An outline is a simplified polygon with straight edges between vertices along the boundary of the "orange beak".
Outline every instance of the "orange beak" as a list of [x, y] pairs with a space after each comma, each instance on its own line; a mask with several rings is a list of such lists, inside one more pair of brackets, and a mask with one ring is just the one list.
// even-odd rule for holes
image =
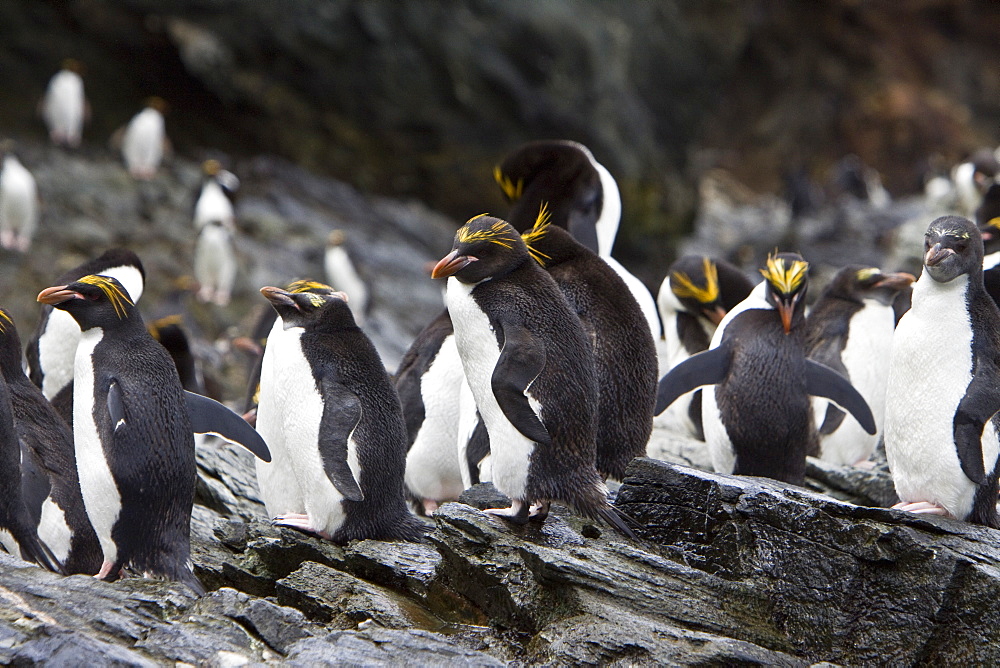
[[67, 286], [56, 286], [47, 288], [41, 291], [35, 301], [50, 305], [54, 305], [62, 303], [71, 299], [83, 299], [84, 297], [74, 290], [70, 290]]
[[440, 260], [433, 268], [430, 275], [434, 279], [450, 277], [469, 264], [479, 259], [474, 256], [459, 255], [457, 249], [453, 251]]

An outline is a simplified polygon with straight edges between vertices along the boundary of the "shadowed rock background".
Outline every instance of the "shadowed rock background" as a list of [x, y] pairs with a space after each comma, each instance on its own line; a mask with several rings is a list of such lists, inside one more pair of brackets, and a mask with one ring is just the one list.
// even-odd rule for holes
[[624, 196], [624, 220], [616, 255], [654, 288], [664, 273], [663, 257], [694, 220], [695, 180], [706, 167], [723, 165], [752, 188], [777, 192], [787, 171], [800, 168], [820, 180], [844, 154], [853, 153], [880, 171], [890, 192], [897, 196], [918, 190], [930, 155], [939, 154], [951, 165], [977, 146], [996, 144], [1000, 119], [1000, 6], [988, 0], [912, 0], [894, 3], [823, 0], [806, 4], [748, 0], [676, 0], [652, 3], [475, 0], [413, 2], [343, 0], [263, 2], [231, 0], [77, 0], [53, 4], [16, 0], [0, 6], [0, 65], [7, 94], [0, 110], [0, 127], [6, 132], [41, 134], [34, 107], [60, 60], [71, 55], [87, 64], [86, 87], [95, 112], [85, 140], [102, 142], [134, 113], [147, 95], [158, 94], [171, 104], [168, 131], [182, 155], [215, 148], [237, 156], [271, 152], [372, 193], [420, 200], [460, 222], [480, 212], [505, 210], [489, 171], [509, 149], [531, 138], [567, 138], [584, 142], [619, 180]]
[[[819, 276], [850, 260], [913, 269], [925, 225], [936, 213], [914, 195], [934, 153], [950, 165], [978, 146], [995, 144], [1000, 113], [1000, 4], [960, 1], [774, 3], [683, 0], [649, 3], [535, 1], [403, 2], [144, 0], [42, 2], [0, 1], [0, 134], [19, 139], [19, 155], [38, 180], [43, 206], [41, 228], [27, 257], [0, 250], [0, 293], [25, 339], [37, 320], [36, 294], [65, 270], [115, 244], [138, 251], [150, 275], [140, 307], [147, 318], [182, 312], [215, 396], [233, 405], [243, 398], [248, 363], [229, 346], [267, 308], [257, 289], [303, 277], [322, 278], [322, 247], [329, 229], [344, 228], [356, 265], [373, 292], [366, 328], [391, 371], [417, 332], [441, 309], [441, 285], [428, 279], [426, 263], [447, 253], [455, 227], [474, 213], [506, 211], [490, 175], [493, 164], [526, 139], [561, 137], [582, 141], [617, 176], [624, 195], [624, 221], [615, 254], [655, 290], [675, 252], [686, 249], [733, 254], [747, 267], [774, 245], [799, 245]], [[362, 541], [341, 547], [267, 525], [248, 453], [212, 441], [198, 450], [199, 477], [192, 525], [194, 568], [211, 593], [197, 600], [183, 585], [128, 579], [110, 585], [82, 575], [64, 579], [0, 554], [0, 662], [239, 665], [244, 662], [462, 665], [620, 663], [747, 665], [996, 663], [1000, 658], [1000, 534], [990, 529], [883, 510], [897, 500], [884, 465], [868, 472], [810, 461], [806, 490], [700, 472], [709, 466], [704, 446], [659, 430], [648, 459], [634, 461], [616, 503], [642, 525], [640, 543], [629, 543], [558, 508], [543, 526], [511, 527], [470, 509], [495, 505], [495, 492], [483, 485], [438, 511], [424, 545]], [[195, 241], [191, 217], [202, 158], [218, 157], [243, 180], [236, 206], [240, 271], [234, 300], [226, 309], [199, 304], [185, 287]], [[895, 201], [883, 207], [849, 199], [796, 218], [779, 195], [789, 172], [826, 184], [840, 159], [851, 152], [879, 170]], [[92, 114], [79, 152], [51, 148], [34, 107], [64, 57], [83, 60]], [[154, 93], [171, 103], [166, 128], [176, 151], [150, 183], [132, 181], [107, 140]]]

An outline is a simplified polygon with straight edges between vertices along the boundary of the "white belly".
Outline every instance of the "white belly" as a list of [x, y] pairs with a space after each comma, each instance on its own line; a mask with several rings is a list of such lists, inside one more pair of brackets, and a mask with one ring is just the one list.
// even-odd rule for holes
[[[821, 445], [822, 459], [840, 466], [852, 465], [871, 456], [883, 430], [885, 415], [885, 396], [895, 319], [892, 307], [883, 305], [874, 300], [866, 300], [865, 307], [851, 319], [849, 338], [841, 355], [842, 361], [848, 371], [851, 384], [864, 398], [872, 412], [877, 430], [876, 435], [869, 435], [851, 414], [847, 414], [839, 428], [831, 435], [822, 437]], [[816, 424], [821, 424], [824, 416], [820, 415]], [[826, 406], [828, 402], [818, 401], [820, 405]]]
[[85, 111], [85, 103], [82, 79], [75, 73], [65, 70], [56, 74], [50, 82], [46, 95], [44, 105], [44, 116], [51, 132], [74, 146], [79, 143]]
[[217, 225], [206, 225], [200, 232], [195, 250], [194, 267], [195, 278], [200, 285], [208, 288], [215, 292], [222, 292], [227, 298], [231, 293], [237, 269], [232, 237], [231, 233], [225, 228]]
[[50, 497], [43, 502], [37, 534], [40, 540], [48, 546], [59, 561], [64, 563], [68, 556], [72, 535], [62, 510]]
[[207, 182], [203, 188], [195, 207], [193, 221], [197, 230], [209, 222], [218, 221], [231, 228], [234, 224], [234, 210], [231, 202], [217, 182], [213, 180]]
[[500, 354], [496, 338], [485, 315], [475, 303], [471, 295], [471, 287], [452, 277], [448, 279], [447, 300], [454, 326], [456, 340], [466, 377], [490, 438], [492, 482], [499, 491], [512, 499], [525, 499], [529, 464], [535, 443], [522, 435], [503, 414], [492, 391], [491, 378]]
[[408, 488], [420, 498], [440, 501], [457, 499], [464, 489], [456, 445], [459, 425], [460, 390], [465, 379], [453, 334], [444, 340], [433, 362], [421, 379], [421, 395], [424, 406], [425, 418], [407, 455], [405, 481]]
[[93, 415], [94, 397], [94, 371], [91, 358], [92, 353], [104, 333], [100, 328], [92, 328], [81, 336], [76, 356], [74, 392], [74, 444], [80, 485], [86, 511], [100, 542], [105, 561], [114, 563], [117, 557], [117, 548], [111, 537], [112, 529], [121, 511], [121, 496], [107, 460]]
[[255, 458], [259, 491], [269, 516], [273, 517], [282, 514], [302, 514], [306, 511], [303, 495], [293, 471], [284, 428], [284, 413], [288, 408], [285, 402], [286, 393], [277, 384], [274, 376], [275, 360], [279, 349], [288, 344], [282, 340], [285, 335], [280, 317], [275, 322], [268, 336], [262, 363], [259, 385], [259, 395], [256, 428], [267, 444], [271, 455], [271, 462], [267, 463]]
[[360, 325], [364, 323], [364, 316], [368, 301], [368, 288], [357, 272], [352, 261], [343, 246], [328, 247], [324, 256], [324, 267], [328, 283], [337, 290], [345, 292], [348, 296], [350, 306], [356, 322]]
[[[40, 367], [44, 374], [41, 390], [47, 399], [52, 400], [60, 390], [73, 380], [77, 348], [81, 333], [76, 321], [67, 313], [58, 309], [53, 309], [50, 314], [44, 334], [39, 339], [38, 343]], [[93, 403], [91, 398], [87, 404]]]
[[[885, 410], [885, 448], [897, 493], [903, 502], [929, 501], [943, 506], [960, 519], [966, 518], [970, 512], [977, 487], [962, 471], [953, 439], [953, 417], [971, 379], [971, 328], [964, 297], [967, 277], [960, 277], [947, 284], [938, 284], [924, 274], [914, 286], [912, 307], [902, 318], [893, 338]], [[991, 423], [986, 425], [983, 438], [984, 465], [987, 472], [992, 470], [998, 454], [997, 434]]]

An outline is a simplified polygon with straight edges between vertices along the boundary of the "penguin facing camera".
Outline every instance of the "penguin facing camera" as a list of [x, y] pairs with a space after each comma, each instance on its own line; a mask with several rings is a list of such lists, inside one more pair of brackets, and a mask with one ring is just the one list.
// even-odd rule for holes
[[943, 515], [1000, 529], [996, 508], [998, 489], [998, 412], [1000, 408], [1000, 311], [983, 286], [983, 246], [980, 233], [972, 221], [956, 216], [943, 216], [931, 222], [924, 239], [923, 270], [913, 287], [911, 308], [900, 318], [893, 339], [886, 396], [885, 450], [900, 504], [893, 507], [914, 513]]
[[81, 490], [87, 514], [97, 534], [103, 554], [103, 563], [97, 577], [115, 581], [126, 566], [145, 577], [156, 577], [184, 582], [200, 594], [205, 590], [192, 572], [189, 537], [196, 473], [193, 432], [213, 433], [246, 446], [259, 457], [268, 458], [266, 444], [240, 417], [215, 401], [183, 391], [176, 369], [167, 351], [153, 340], [127, 291], [114, 277], [89, 275], [69, 284], [50, 287], [40, 293], [37, 300], [72, 315], [82, 333], [76, 349], [73, 389], [74, 443]]
[[270, 286], [260, 289], [277, 313], [282, 335], [269, 337], [260, 379], [260, 399], [257, 422], [262, 432], [281, 434], [271, 441], [276, 456], [268, 468], [287, 467], [283, 477], [259, 476], [261, 495], [276, 525], [290, 527], [340, 543], [355, 539], [422, 541], [423, 524], [408, 511], [403, 493], [406, 450], [406, 429], [399, 400], [375, 347], [356, 324], [344, 294], [326, 287], [325, 291], [291, 292]]
[[193, 223], [196, 230], [200, 230], [205, 225], [212, 222], [219, 223], [231, 230], [235, 230], [235, 213], [232, 201], [240, 184], [239, 179], [231, 172], [222, 168], [221, 163], [213, 158], [203, 162], [202, 167], [204, 178], [195, 205], [193, 213]]
[[62, 68], [50, 79], [44, 96], [39, 105], [39, 111], [48, 129], [50, 139], [54, 145], [77, 149], [81, 142], [82, 128], [90, 113], [89, 106], [85, 98], [82, 75], [83, 67], [81, 63], [73, 59], [65, 59], [62, 64]]
[[6, 249], [24, 253], [29, 249], [39, 221], [39, 199], [36, 181], [30, 171], [23, 166], [13, 151], [13, 143], [8, 141], [0, 144], [0, 155], [3, 159], [0, 171], [0, 246]]
[[79, 482], [72, 432], [40, 390], [26, 376], [21, 365], [21, 344], [14, 322], [7, 311], [0, 309], [0, 371], [9, 391], [15, 428], [21, 447], [21, 492], [38, 537], [62, 565], [66, 574], [96, 574], [102, 565], [102, 553], [98, 539], [86, 513]]
[[543, 205], [535, 225], [521, 236], [532, 257], [547, 270], [580, 320], [592, 346], [596, 365], [597, 395], [596, 468], [603, 477], [623, 480], [627, 464], [635, 457], [644, 456], [651, 432], [657, 384], [657, 361], [655, 344], [646, 327], [642, 311], [619, 275], [593, 252], [574, 239], [567, 230], [549, 225], [547, 208]]
[[574, 238], [596, 253], [618, 273], [642, 309], [654, 341], [661, 337], [661, 326], [655, 301], [647, 287], [614, 258], [611, 253], [619, 227], [622, 210], [620, 192], [614, 177], [593, 155], [587, 147], [576, 142], [560, 140], [544, 140], [524, 144], [510, 154], [494, 170], [494, 177], [511, 207], [508, 217], [509, 222], [520, 234], [531, 229], [542, 204], [547, 204], [553, 226], [567, 229]]
[[[127, 170], [136, 180], [150, 180], [155, 176], [165, 155], [169, 154], [171, 150], [165, 131], [165, 123], [164, 116], [167, 106], [163, 99], [155, 96], [147, 100], [145, 108], [135, 115], [121, 132], [121, 152]], [[117, 143], [117, 135], [111, 143]]]
[[877, 268], [852, 265], [839, 270], [814, 304], [806, 320], [806, 351], [809, 358], [838, 372], [848, 380], [866, 401], [874, 417], [877, 433], [869, 434], [853, 419], [845, 420], [845, 413], [823, 400], [814, 400], [820, 441], [819, 458], [836, 465], [869, 467], [873, 464], [870, 460], [883, 429], [888, 368], [896, 320], [893, 303], [900, 291], [907, 289], [916, 278], [906, 273], [883, 273]]
[[512, 500], [512, 507], [485, 511], [521, 524], [533, 517], [544, 521], [552, 501], [563, 501], [587, 517], [602, 520], [627, 537], [635, 536], [622, 517], [607, 501], [607, 489], [595, 467], [597, 400], [594, 352], [580, 321], [566, 301], [554, 279], [532, 259], [519, 233], [505, 221], [484, 215], [471, 219], [457, 232], [452, 250], [433, 267], [432, 278], [448, 278], [447, 299], [463, 368], [489, 436], [493, 485]]
[[[662, 351], [665, 368], [669, 370], [695, 354], [707, 349], [719, 324], [728, 312], [747, 297], [754, 285], [741, 270], [724, 260], [695, 255], [689, 255], [678, 259], [670, 266], [658, 292], [657, 303], [663, 327]], [[696, 390], [674, 401], [672, 409], [682, 417], [682, 422], [690, 434], [699, 440], [705, 440], [701, 417], [701, 390]]]
[[761, 270], [765, 280], [751, 291], [750, 295], [723, 318], [708, 349], [679, 364], [660, 380], [655, 411], [659, 413], [683, 394], [701, 386], [712, 386], [703, 391], [702, 414], [706, 440], [716, 472], [762, 476], [797, 485], [803, 484], [807, 455], [816, 453], [817, 439], [809, 395], [829, 398], [849, 411], [870, 434], [876, 432], [873, 417], [862, 396], [838, 373], [805, 357], [805, 300], [808, 264], [796, 253], [780, 253], [768, 258], [766, 268]]

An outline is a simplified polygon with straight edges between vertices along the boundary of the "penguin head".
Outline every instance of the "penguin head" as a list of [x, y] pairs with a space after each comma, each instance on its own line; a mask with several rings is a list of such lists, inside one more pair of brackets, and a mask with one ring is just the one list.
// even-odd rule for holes
[[547, 202], [542, 202], [534, 226], [520, 235], [523, 240], [531, 257], [542, 267], [550, 268], [582, 254], [593, 254], [590, 250], [575, 239], [567, 230], [551, 225], [551, 218]]
[[345, 293], [336, 291], [329, 286], [312, 281], [296, 281], [284, 289], [269, 286], [261, 288], [260, 292], [271, 304], [282, 320], [284, 328], [302, 327], [328, 319], [332, 324], [347, 327], [355, 327], [356, 323], [347, 304], [348, 298]]
[[984, 195], [983, 200], [976, 212], [976, 217], [984, 244], [985, 255], [1000, 251], [1000, 183], [992, 183]]
[[519, 232], [526, 232], [534, 224], [537, 212], [543, 203], [548, 203], [554, 226], [566, 229], [581, 243], [594, 251], [598, 252], [598, 238], [596, 224], [605, 208], [605, 185], [591, 151], [581, 144], [564, 140], [545, 140], [526, 143], [507, 156], [502, 163], [494, 168], [494, 177], [506, 200], [512, 205], [508, 217], [510, 224]]
[[671, 294], [675, 297], [685, 311], [693, 315], [705, 318], [717, 326], [728, 312], [723, 303], [717, 265], [710, 257], [691, 255], [682, 257], [673, 263], [668, 271], [668, 283]]
[[457, 231], [452, 251], [436, 264], [431, 273], [432, 278], [444, 278], [452, 276], [464, 283], [475, 284], [497, 277], [506, 275], [531, 258], [523, 240], [510, 224], [500, 219], [483, 214], [471, 219]]
[[880, 269], [858, 265], [849, 265], [839, 270], [825, 290], [824, 294], [833, 297], [862, 304], [867, 299], [873, 299], [884, 305], [890, 305], [900, 291], [905, 289], [916, 280], [914, 276], [906, 272], [890, 273], [883, 273]]
[[923, 263], [926, 271], [931, 278], [940, 283], [946, 283], [963, 274], [981, 273], [984, 251], [982, 236], [978, 228], [970, 220], [957, 216], [944, 216], [932, 221], [925, 235]]
[[779, 313], [785, 333], [790, 333], [792, 327], [804, 318], [805, 304], [805, 296], [808, 285], [808, 264], [798, 253], [779, 253], [768, 257], [765, 268], [760, 270], [765, 279], [765, 298]]
[[68, 312], [76, 321], [82, 330], [98, 327], [106, 328], [134, 320], [141, 324], [141, 319], [129, 294], [118, 280], [110, 276], [96, 275], [89, 275], [69, 284], [47, 288], [39, 293], [37, 301]]

